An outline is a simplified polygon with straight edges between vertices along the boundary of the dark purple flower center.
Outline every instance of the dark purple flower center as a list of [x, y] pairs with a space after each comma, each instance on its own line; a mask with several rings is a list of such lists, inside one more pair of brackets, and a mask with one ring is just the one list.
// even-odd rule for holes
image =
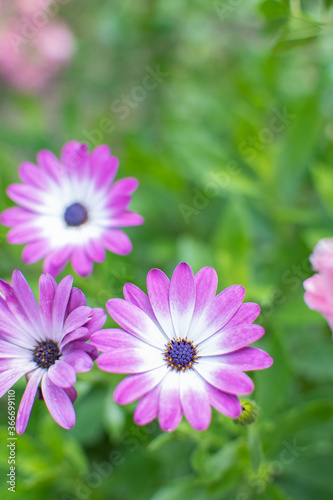
[[52, 365], [58, 360], [60, 356], [60, 352], [58, 346], [55, 342], [51, 340], [46, 340], [48, 341], [43, 341], [38, 343], [35, 348], [33, 352], [33, 359], [40, 368], [44, 368], [48, 369]]
[[79, 226], [85, 223], [88, 219], [88, 214], [87, 210], [82, 204], [78, 203], [74, 203], [67, 208], [64, 214], [64, 218], [67, 225], [68, 226]]
[[192, 342], [185, 339], [173, 339], [166, 345], [166, 349], [164, 355], [169, 367], [178, 371], [184, 371], [189, 368], [191, 368], [197, 359], [197, 351], [195, 346]]

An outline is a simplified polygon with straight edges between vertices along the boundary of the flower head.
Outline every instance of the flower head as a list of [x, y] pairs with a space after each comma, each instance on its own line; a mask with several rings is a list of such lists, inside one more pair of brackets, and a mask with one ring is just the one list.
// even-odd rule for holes
[[166, 275], [158, 269], [151, 270], [147, 277], [148, 296], [133, 284], [126, 284], [124, 288], [125, 299], [110, 299], [107, 304], [107, 309], [112, 318], [120, 325], [121, 329], [109, 329], [93, 334], [91, 341], [102, 353], [96, 361], [99, 367], [107, 372], [132, 374], [117, 386], [114, 397], [119, 404], [127, 404], [141, 398], [136, 408], [134, 419], [137, 424], [144, 425], [158, 416], [161, 428], [166, 431], [172, 431], [178, 426], [184, 414], [189, 423], [197, 430], [207, 429], [211, 418], [211, 406], [229, 417], [236, 418], [242, 413], [242, 406], [236, 394], [249, 394], [254, 388], [253, 381], [242, 371], [261, 369], [271, 366], [273, 360], [267, 353], [259, 349], [247, 346], [261, 337], [265, 333], [261, 326], [252, 324], [260, 312], [259, 305], [252, 303], [242, 303], [244, 296], [243, 286], [231, 286], [215, 296], [217, 285], [217, 276], [215, 270], [209, 267], [203, 268], [194, 276], [189, 264], [181, 263], [176, 268], [170, 282]]
[[20, 91], [33, 94], [40, 92], [48, 85], [49, 81], [57, 75], [70, 62], [75, 50], [75, 42], [72, 32], [64, 21], [48, 19], [48, 23], [40, 25], [36, 20], [41, 16], [47, 19], [47, 15], [38, 5], [32, 5], [30, 10], [23, 10], [2, 16], [0, 23], [0, 74], [3, 78]]
[[319, 272], [305, 280], [303, 284], [305, 291], [304, 300], [308, 307], [321, 313], [327, 321], [332, 331], [333, 331], [333, 238], [329, 239], [327, 238], [319, 241], [310, 257], [310, 261], [314, 270]]
[[135, 178], [125, 178], [113, 183], [118, 167], [118, 159], [110, 154], [110, 149], [106, 146], [99, 146], [90, 155], [87, 146], [74, 141], [66, 144], [62, 150], [60, 162], [50, 151], [41, 151], [37, 157], [38, 166], [28, 162], [21, 165], [19, 172], [23, 184], [12, 184], [7, 191], [8, 196], [21, 206], [8, 209], [1, 215], [1, 223], [12, 228], [8, 235], [8, 242], [18, 244], [27, 244], [22, 255], [24, 261], [30, 264], [44, 258], [44, 272], [57, 276], [62, 271], [70, 259], [74, 269], [80, 276], [88, 276], [93, 270], [93, 261], [102, 262], [105, 258], [105, 249], [118, 254], [125, 255], [131, 251], [132, 245], [127, 235], [118, 228], [143, 224], [143, 218], [127, 208], [131, 201], [131, 195], [139, 185]]
[[67, 429], [75, 425], [75, 412], [72, 404], [76, 398], [76, 391], [74, 387], [77, 372], [86, 372], [90, 370], [98, 354], [95, 348], [87, 342], [92, 334], [103, 326], [106, 320], [106, 313], [103, 309], [87, 307], [84, 294], [78, 288], [72, 288], [73, 278], [67, 275], [58, 285], [50, 274], [42, 274], [39, 283], [39, 307], [26, 280], [19, 271], [14, 271], [11, 285], [4, 280], [0, 280], [0, 315], [0, 398], [23, 376], [26, 375], [27, 385], [18, 410], [16, 422], [16, 430], [20, 435], [26, 429], [36, 394], [39, 389], [51, 415], [58, 424]]

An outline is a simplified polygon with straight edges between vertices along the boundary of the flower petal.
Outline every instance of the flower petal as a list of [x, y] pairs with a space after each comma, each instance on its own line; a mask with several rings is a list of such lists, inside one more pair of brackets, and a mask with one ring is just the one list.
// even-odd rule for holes
[[171, 316], [169, 297], [170, 285], [170, 281], [166, 275], [159, 269], [151, 269], [147, 276], [147, 288], [150, 302], [155, 316], [159, 324], [162, 328], [166, 336], [166, 340], [173, 338], [175, 334]]
[[273, 359], [264, 351], [260, 349], [251, 347], [246, 347], [230, 353], [219, 356], [219, 360], [223, 363], [233, 366], [239, 369], [239, 370], [246, 371], [264, 369], [270, 367], [273, 363]]
[[218, 280], [217, 274], [214, 268], [208, 267], [204, 267], [196, 274], [194, 278], [196, 291], [196, 295], [195, 306], [191, 324], [190, 329], [189, 336], [191, 336], [191, 331], [195, 326], [198, 320], [210, 302], [214, 299], [216, 292], [217, 288]]
[[63, 333], [65, 334], [69, 333], [78, 328], [84, 325], [90, 320], [93, 314], [93, 309], [86, 306], [82, 306], [77, 308], [69, 314], [65, 321], [63, 329]]
[[52, 331], [52, 314], [53, 302], [57, 288], [57, 284], [53, 277], [49, 274], [41, 274], [39, 281], [39, 300], [41, 315], [44, 325], [46, 331]]
[[143, 311], [133, 304], [123, 299], [111, 299], [107, 302], [106, 307], [110, 315], [114, 320], [117, 323], [125, 330], [152, 345], [161, 349], [163, 349], [167, 340], [151, 319]]
[[135, 285], [130, 283], [124, 284], [123, 291], [125, 300], [130, 302], [138, 307], [142, 310], [159, 326], [158, 320], [157, 319], [152, 308], [151, 303], [147, 295], [139, 288]]
[[227, 288], [220, 293], [210, 302], [197, 323], [191, 335], [191, 340], [197, 343], [206, 339], [218, 331], [229, 321], [239, 308], [244, 298], [245, 291], [243, 287], [239, 285], [234, 285]]
[[186, 418], [191, 426], [197, 430], [204, 430], [208, 428], [211, 420], [211, 408], [208, 395], [207, 396], [206, 384], [200, 376], [193, 370], [187, 370], [183, 373], [181, 373], [180, 386], [180, 392], [181, 404]]
[[59, 358], [48, 370], [48, 374], [49, 378], [53, 384], [59, 387], [66, 388], [70, 387], [74, 385], [76, 381], [76, 373], [73, 367], [66, 362]]
[[225, 415], [231, 418], [235, 418], [239, 417], [242, 412], [242, 407], [240, 402], [237, 396], [223, 392], [217, 389], [210, 384], [206, 383], [206, 389], [209, 399], [210, 403], [216, 410]]
[[61, 341], [63, 334], [63, 330], [65, 315], [68, 303], [72, 288], [73, 280], [73, 276], [67, 276], [62, 279], [57, 288], [55, 295], [53, 304], [52, 317], [52, 340], [57, 341]]
[[143, 349], [149, 346], [147, 343], [131, 334], [120, 329], [104, 329], [100, 331], [95, 333], [91, 337], [91, 341], [92, 345], [96, 346], [98, 350], [103, 351], [107, 351], [111, 349], [123, 348], [122, 349], [139, 348]]
[[181, 263], [176, 268], [171, 279], [170, 292], [170, 309], [175, 332], [177, 337], [181, 338], [185, 338], [188, 334], [189, 327], [191, 323], [195, 304], [196, 296], [194, 277], [191, 267], [185, 263]]
[[98, 357], [97, 364], [100, 369], [113, 373], [122, 373], [126, 374], [131, 373], [141, 373], [165, 365], [165, 362], [160, 351], [154, 348], [146, 347], [144, 349], [132, 348], [122, 349], [118, 349], [107, 351]]
[[230, 329], [240, 325], [251, 324], [259, 316], [260, 312], [260, 308], [258, 304], [249, 302], [250, 303], [243, 303], [234, 315], [222, 329]]
[[244, 373], [235, 367], [211, 361], [212, 358], [200, 358], [198, 363], [195, 365], [195, 369], [205, 380], [216, 388], [227, 393], [245, 395], [253, 391], [254, 387], [253, 381]]
[[159, 412], [158, 416], [160, 425], [163, 431], [170, 432], [174, 430], [179, 424], [182, 418], [182, 414], [183, 412], [180, 399], [180, 376], [184, 374], [173, 370], [167, 374], [160, 385], [159, 408]]
[[97, 331], [101, 329], [104, 325], [107, 319], [107, 315], [103, 308], [93, 308], [92, 311], [92, 316], [90, 320], [85, 324], [85, 327], [92, 333]]
[[29, 320], [37, 332], [41, 335], [43, 334], [43, 330], [40, 311], [36, 300], [29, 285], [21, 272], [17, 270], [13, 271], [12, 281], [14, 290], [17, 297], [23, 309]]
[[90, 275], [93, 269], [93, 261], [89, 258], [85, 249], [78, 247], [73, 252], [71, 256], [71, 262], [74, 269], [77, 273], [78, 274], [83, 277], [86, 277]]
[[75, 423], [75, 414], [73, 406], [71, 401], [65, 390], [53, 384], [49, 378], [46, 371], [42, 379], [42, 392], [44, 400], [51, 415], [56, 422], [62, 427], [66, 429], [69, 429], [73, 427]]
[[36, 369], [31, 375], [28, 382], [20, 403], [16, 419], [16, 432], [22, 435], [26, 428], [28, 421], [30, 417], [33, 405], [38, 387], [44, 372], [44, 370], [40, 369]]
[[161, 384], [158, 384], [155, 388], [146, 394], [138, 403], [135, 410], [134, 415], [134, 420], [137, 425], [145, 425], [149, 423], [157, 417], [159, 409], [159, 403]]
[[213, 356], [227, 353], [235, 351], [256, 341], [264, 335], [265, 331], [261, 326], [254, 324], [243, 325], [227, 330], [222, 330], [216, 333], [203, 342], [199, 344], [199, 349], [198, 351], [200, 356]]
[[164, 378], [167, 373], [167, 366], [163, 366], [153, 370], [138, 374], [131, 375], [127, 377], [121, 382], [117, 386], [114, 393], [114, 400], [119, 404], [123, 405], [132, 403], [143, 396], [154, 388]]
[[132, 244], [129, 238], [123, 231], [115, 229], [110, 229], [106, 231], [103, 237], [103, 241], [107, 249], [112, 252], [116, 254], [122, 255], [126, 255], [131, 252], [132, 248]]
[[79, 349], [72, 349], [62, 355], [62, 360], [71, 366], [76, 372], [81, 373], [87, 372], [91, 370], [93, 366], [93, 361], [89, 354]]

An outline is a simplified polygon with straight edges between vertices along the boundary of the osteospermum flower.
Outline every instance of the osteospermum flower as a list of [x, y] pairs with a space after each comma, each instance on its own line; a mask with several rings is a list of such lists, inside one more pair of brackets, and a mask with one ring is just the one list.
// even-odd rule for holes
[[41, 275], [39, 283], [39, 307], [27, 282], [19, 271], [14, 271], [11, 285], [0, 279], [0, 289], [3, 293], [0, 297], [0, 398], [23, 376], [26, 375], [27, 385], [19, 406], [16, 421], [16, 429], [19, 434], [23, 433], [27, 425], [37, 391], [44, 400], [54, 420], [61, 426], [68, 429], [75, 425], [75, 415], [73, 404], [77, 395], [74, 386], [76, 379], [76, 372], [86, 372], [90, 370], [98, 354], [97, 350], [87, 342], [92, 334], [103, 326], [106, 320], [106, 313], [103, 309], [87, 307], [84, 294], [78, 288], [72, 288], [73, 276], [67, 276], [57, 285], [52, 276], [47, 274]]
[[34, 263], [44, 258], [44, 272], [57, 276], [70, 260], [75, 271], [82, 276], [88, 276], [93, 270], [93, 261], [102, 262], [105, 258], [105, 249], [121, 255], [127, 255], [132, 249], [131, 240], [119, 227], [139, 225], [143, 223], [142, 217], [127, 208], [131, 200], [131, 194], [137, 189], [138, 181], [134, 178], [125, 178], [113, 183], [118, 167], [118, 159], [111, 155], [109, 147], [103, 145], [98, 147], [90, 154], [86, 146], [74, 141], [66, 144], [62, 150], [60, 162], [50, 151], [42, 151], [37, 155], [38, 166], [27, 162], [22, 164], [19, 171], [23, 184], [12, 184], [7, 190], [8, 196], [21, 206], [8, 209], [1, 216], [1, 223], [14, 228], [8, 233], [8, 242], [18, 244], [27, 244], [23, 251], [22, 258], [27, 263]]
[[120, 404], [127, 404], [141, 398], [135, 410], [134, 421], [142, 426], [158, 416], [161, 428], [166, 431], [172, 431], [178, 426], [184, 414], [189, 423], [198, 431], [208, 428], [211, 418], [211, 406], [229, 417], [237, 418], [243, 410], [236, 394], [249, 394], [254, 388], [253, 381], [242, 371], [267, 368], [274, 362], [267, 353], [259, 349], [247, 346], [261, 337], [265, 333], [261, 326], [251, 324], [260, 312], [259, 305], [252, 303], [242, 303], [244, 296], [244, 287], [236, 285], [229, 287], [216, 296], [217, 278], [215, 270], [209, 267], [201, 269], [194, 278], [191, 268], [184, 262], [177, 266], [170, 282], [166, 275], [158, 269], [151, 270], [147, 277], [148, 296], [133, 284], [126, 284], [124, 288], [125, 299], [110, 299], [107, 304], [107, 311], [122, 329], [108, 329], [94, 334], [90, 341], [102, 352], [97, 361], [99, 367], [107, 372], [132, 374], [118, 385], [114, 394], [114, 400]]
[[314, 270], [318, 271], [318, 273], [305, 280], [303, 284], [305, 291], [304, 300], [308, 307], [321, 313], [327, 321], [333, 333], [333, 238], [327, 238], [319, 241], [310, 257], [310, 261]]

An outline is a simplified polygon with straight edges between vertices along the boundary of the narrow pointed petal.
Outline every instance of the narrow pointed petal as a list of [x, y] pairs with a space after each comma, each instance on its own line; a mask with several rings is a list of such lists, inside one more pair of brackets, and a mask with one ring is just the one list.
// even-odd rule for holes
[[162, 429], [167, 432], [171, 432], [177, 428], [181, 420], [183, 412], [180, 399], [180, 380], [181, 372], [171, 371], [165, 376], [161, 385], [159, 401], [159, 423]]
[[195, 305], [196, 295], [194, 278], [192, 270], [189, 265], [185, 263], [181, 263], [176, 268], [171, 279], [170, 292], [170, 307], [172, 319], [176, 335], [180, 338], [186, 337], [187, 335], [191, 336], [191, 332], [187, 332], [191, 323]]
[[206, 384], [200, 376], [193, 370], [187, 370], [186, 372], [181, 374], [180, 385], [180, 390], [181, 404], [186, 418], [192, 427], [197, 430], [204, 430], [208, 428], [211, 420], [211, 408], [208, 395], [207, 394]]
[[53, 384], [46, 373], [45, 373], [42, 379], [42, 392], [44, 400], [53, 419], [62, 427], [66, 429], [69, 429], [73, 427], [75, 423], [75, 414], [73, 406], [71, 401], [65, 390]]
[[170, 281], [164, 273], [158, 269], [152, 269], [147, 276], [147, 288], [150, 302], [155, 316], [159, 324], [162, 328], [167, 338], [172, 339], [175, 335], [171, 314], [169, 297], [170, 285]]
[[31, 413], [37, 390], [42, 377], [44, 372], [41, 368], [34, 371], [30, 377], [20, 403], [16, 419], [16, 430], [18, 434], [23, 434], [27, 426]]
[[227, 393], [245, 395], [251, 393], [254, 388], [253, 380], [244, 373], [235, 367], [220, 363], [211, 362], [211, 358], [200, 358], [200, 362], [195, 365], [195, 369], [205, 380], [216, 388]]
[[154, 388], [164, 378], [167, 373], [167, 368], [163, 366], [154, 370], [145, 372], [141, 374], [136, 374], [126, 377], [116, 388], [114, 394], [114, 400], [119, 404], [123, 405], [132, 403], [143, 396]]
[[213, 356], [232, 352], [251, 344], [260, 338], [265, 334], [263, 327], [251, 324], [249, 325], [244, 325], [233, 328], [229, 330], [223, 330], [213, 335], [203, 342], [199, 344], [199, 350], [200, 356]]

